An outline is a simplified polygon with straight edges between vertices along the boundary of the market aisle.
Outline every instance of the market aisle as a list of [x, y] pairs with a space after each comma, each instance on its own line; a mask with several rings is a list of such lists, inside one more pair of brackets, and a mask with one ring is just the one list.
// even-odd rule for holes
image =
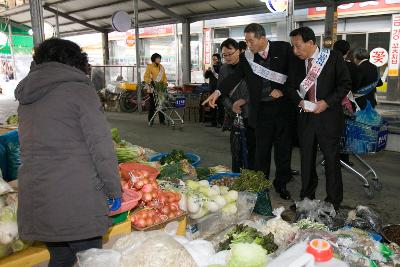
[[[108, 119], [112, 127], [116, 127], [120, 129], [121, 137], [135, 144], [142, 146], [151, 148], [157, 151], [170, 151], [175, 148], [185, 150], [183, 151], [198, 153], [201, 157], [201, 166], [213, 166], [221, 164], [230, 166], [229, 133], [222, 133], [220, 129], [204, 127], [204, 124], [196, 123], [189, 123], [185, 124], [183, 130], [176, 130], [155, 124], [154, 128], [147, 127], [147, 114], [107, 113]], [[343, 205], [353, 207], [360, 205], [366, 205], [379, 211], [386, 223], [398, 223], [400, 220], [400, 210], [397, 206], [398, 196], [398, 192], [400, 192], [400, 181], [398, 177], [400, 157], [400, 153], [388, 152], [387, 151], [371, 156], [367, 156], [367, 160], [375, 169], [384, 186], [382, 192], [376, 192], [374, 199], [370, 200], [367, 199], [360, 181], [353, 175], [343, 170], [344, 192], [344, 200]], [[294, 181], [288, 184], [288, 188], [297, 200], [300, 188], [300, 177], [296, 176]], [[288, 201], [281, 200], [277, 194], [273, 191], [271, 195], [273, 207], [278, 207], [284, 205], [287, 209], [292, 203]], [[325, 198], [325, 179], [320, 179], [320, 184], [317, 193], [317, 198], [321, 199]], [[292, 167], [299, 170], [299, 156], [297, 148], [293, 155], [293, 160]], [[318, 169], [318, 177], [324, 177], [323, 173], [324, 171], [322, 165]], [[271, 173], [274, 173], [275, 168], [272, 162]]]

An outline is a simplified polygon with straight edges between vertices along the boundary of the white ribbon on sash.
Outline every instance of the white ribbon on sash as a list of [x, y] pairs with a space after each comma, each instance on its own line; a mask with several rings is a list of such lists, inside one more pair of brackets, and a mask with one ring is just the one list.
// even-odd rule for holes
[[311, 87], [314, 84], [321, 73], [330, 55], [330, 50], [328, 49], [322, 48], [324, 49], [321, 49], [319, 54], [317, 58], [316, 59], [314, 58], [312, 62], [312, 66], [304, 80], [301, 82], [300, 87], [300, 91], [298, 92], [301, 98], [305, 99], [304, 98], [308, 91]]
[[219, 76], [218, 72], [217, 74], [214, 68], [214, 66], [212, 66], [211, 69], [211, 71], [213, 75], [217, 80]]
[[158, 74], [155, 80], [155, 82], [159, 82], [161, 81], [163, 76], [165, 72], [165, 70], [163, 66], [161, 65], [159, 65], [159, 67], [160, 69]]
[[250, 50], [246, 50], [245, 52], [245, 56], [251, 68], [255, 74], [263, 78], [280, 84], [284, 84], [287, 78], [287, 76], [278, 72], [273, 71], [266, 68], [254, 62], [254, 55]]

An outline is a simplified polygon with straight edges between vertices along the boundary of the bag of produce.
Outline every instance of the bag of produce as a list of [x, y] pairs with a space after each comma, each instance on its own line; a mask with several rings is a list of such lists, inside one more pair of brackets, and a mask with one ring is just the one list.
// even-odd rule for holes
[[364, 230], [368, 231], [372, 230], [378, 233], [380, 233], [382, 229], [383, 222], [379, 214], [369, 207], [358, 205], [354, 211], [350, 211], [348, 215], [348, 224], [354, 227]]
[[78, 267], [121, 267], [121, 254], [118, 252], [113, 250], [101, 249], [90, 249], [85, 251], [77, 253], [77, 263]]

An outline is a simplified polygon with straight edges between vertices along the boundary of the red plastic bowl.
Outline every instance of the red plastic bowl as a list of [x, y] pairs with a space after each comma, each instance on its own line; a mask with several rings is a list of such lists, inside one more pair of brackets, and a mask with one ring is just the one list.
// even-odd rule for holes
[[159, 174], [160, 172], [156, 169], [147, 165], [142, 164], [133, 162], [129, 162], [125, 163], [121, 163], [119, 166], [121, 174], [121, 178], [124, 180], [130, 180], [132, 176], [137, 177], [147, 178], [151, 178], [155, 179]]
[[[109, 216], [111, 216], [125, 212], [131, 210], [136, 207], [141, 199], [142, 196], [140, 192], [135, 192], [134, 194], [132, 193], [130, 194], [131, 200], [122, 202], [120, 209], [117, 210], [109, 213]], [[133, 196], [134, 195], [136, 196]]]
[[314, 256], [316, 262], [322, 262], [329, 261], [333, 256], [333, 249], [331, 245], [328, 241], [321, 239], [314, 239], [309, 242], [309, 243], [306, 251]]

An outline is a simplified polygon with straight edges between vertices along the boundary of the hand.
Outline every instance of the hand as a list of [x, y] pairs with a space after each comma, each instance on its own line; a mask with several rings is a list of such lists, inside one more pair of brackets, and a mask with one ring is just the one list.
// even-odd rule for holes
[[215, 104], [220, 95], [221, 94], [217, 91], [214, 91], [202, 104], [203, 106], [207, 104], [211, 107], [214, 108], [216, 107], [216, 104]]
[[108, 199], [107, 203], [109, 206], [109, 210], [112, 211], [118, 211], [116, 210], [120, 209], [121, 205], [121, 198], [115, 198], [113, 199]]
[[314, 112], [311, 110], [309, 110], [305, 108], [305, 104], [304, 100], [301, 100], [298, 106], [299, 107], [303, 110], [301, 111], [308, 112]]
[[246, 100], [242, 99], [240, 99], [234, 102], [232, 107], [232, 111], [238, 114], [242, 113], [241, 112], [241, 106], [245, 105], [247, 103]]
[[281, 91], [278, 89], [273, 89], [273, 90], [270, 94], [270, 96], [276, 99], [282, 97], [283, 95], [282, 91]]
[[319, 100], [321, 101], [317, 101], [316, 105], [317, 105], [316, 109], [313, 111], [316, 115], [317, 114], [324, 112], [328, 107], [328, 104], [323, 100]]

